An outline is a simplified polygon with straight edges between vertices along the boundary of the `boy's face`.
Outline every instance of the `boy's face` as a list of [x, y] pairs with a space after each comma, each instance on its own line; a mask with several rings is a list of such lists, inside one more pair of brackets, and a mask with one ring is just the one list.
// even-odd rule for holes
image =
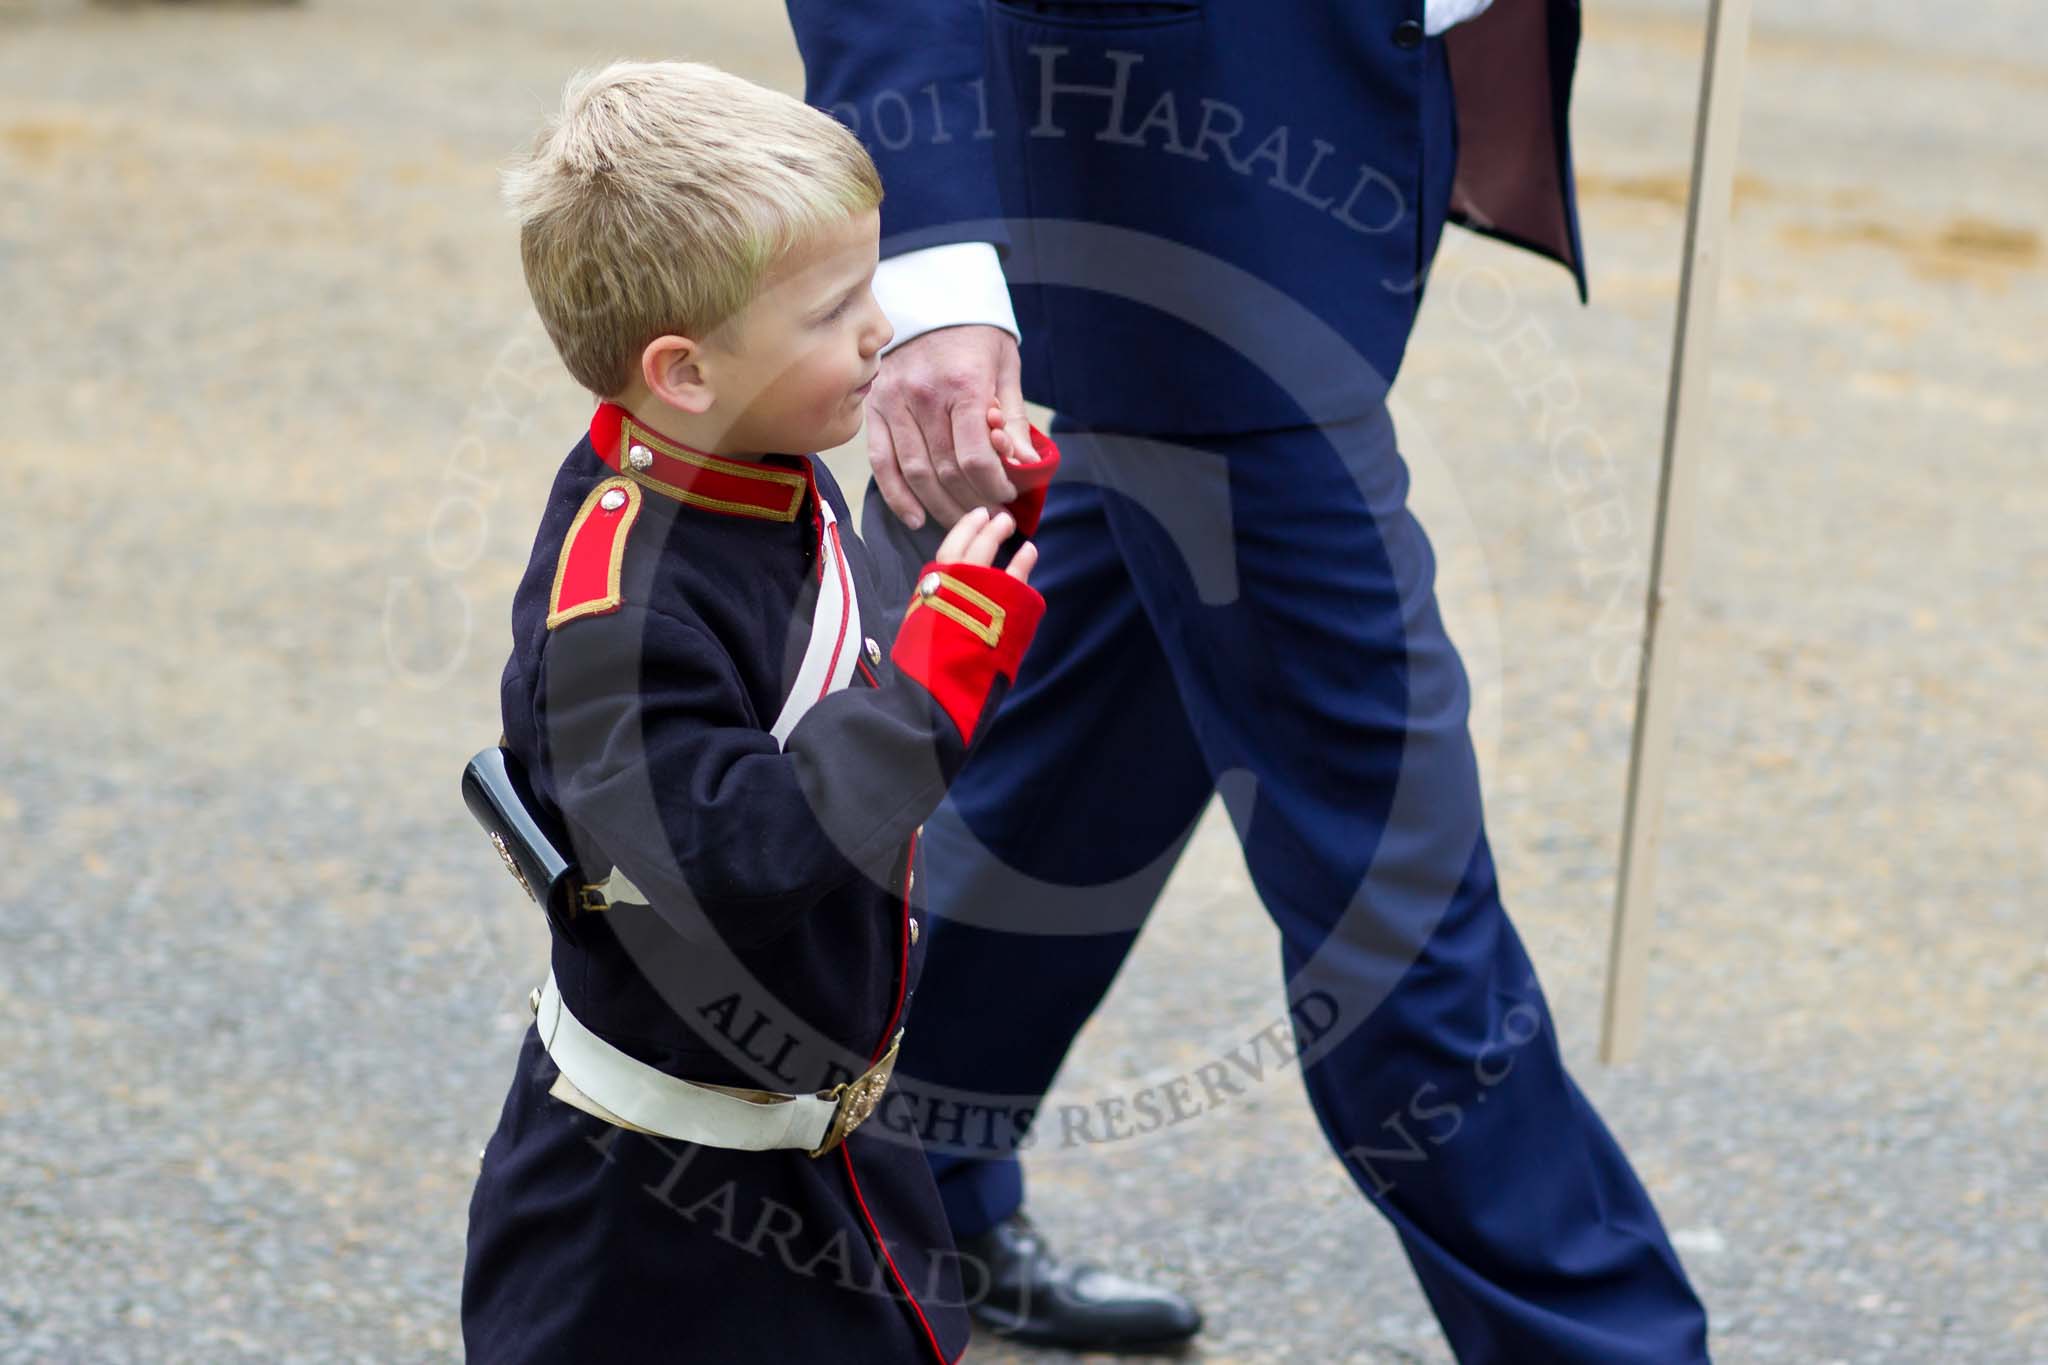
[[810, 453], [842, 445], [859, 432], [866, 394], [879, 368], [878, 354], [894, 333], [871, 289], [879, 255], [879, 210], [872, 210], [790, 250], [768, 273], [756, 298], [725, 335], [738, 332], [738, 348], [730, 350], [715, 337], [707, 342], [706, 368], [716, 397], [711, 416], [723, 415], [731, 424], [720, 448], [756, 452]]

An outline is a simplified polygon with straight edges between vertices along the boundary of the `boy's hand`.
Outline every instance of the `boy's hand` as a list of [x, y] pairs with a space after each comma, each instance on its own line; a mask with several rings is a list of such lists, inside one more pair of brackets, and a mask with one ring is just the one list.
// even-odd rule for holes
[[[986, 508], [976, 507], [965, 514], [950, 530], [935, 555], [935, 562], [992, 566], [999, 548], [1016, 530], [1014, 518], [1007, 512], [989, 513]], [[1021, 583], [1027, 583], [1037, 557], [1036, 545], [1027, 540], [1014, 554], [1005, 571]]]
[[1037, 464], [1040, 457], [1027, 441], [1020, 446], [1009, 430], [1010, 420], [1000, 405], [992, 404], [985, 415], [990, 429], [990, 445], [1006, 464]]

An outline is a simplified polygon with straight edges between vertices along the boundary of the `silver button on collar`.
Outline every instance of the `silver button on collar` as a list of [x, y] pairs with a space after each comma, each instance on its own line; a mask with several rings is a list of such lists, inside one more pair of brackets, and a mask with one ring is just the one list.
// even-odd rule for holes
[[644, 471], [652, 467], [653, 461], [653, 454], [645, 444], [635, 443], [629, 447], [627, 458], [629, 465], [636, 470]]

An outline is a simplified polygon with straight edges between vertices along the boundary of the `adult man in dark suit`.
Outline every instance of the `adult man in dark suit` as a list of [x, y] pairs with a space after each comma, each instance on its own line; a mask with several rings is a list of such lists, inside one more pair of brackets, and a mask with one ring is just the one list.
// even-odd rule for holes
[[[1483, 825], [1463, 668], [1436, 611], [1430, 543], [1405, 506], [1408, 477], [1385, 406], [1444, 223], [1453, 220], [1563, 262], [1585, 290], [1565, 118], [1579, 32], [1576, 0], [1267, 0], [788, 0], [813, 102], [854, 126], [884, 174], [882, 300], [897, 334], [869, 403], [868, 438], [879, 503], [912, 524], [1010, 497], [1002, 457], [1028, 449], [1022, 398], [1045, 402], [1064, 461], [1039, 529], [1048, 612], [1035, 653], [946, 808], [927, 825], [931, 938], [919, 1027], [906, 1041], [897, 1081], [913, 1093], [956, 1238], [995, 1271], [981, 1318], [1020, 1338], [1081, 1347], [1191, 1336], [1200, 1319], [1179, 1297], [1110, 1279], [1054, 1257], [1024, 1218], [1017, 1145], [1074, 1036], [1101, 998], [1220, 777], [1242, 843], [1253, 880], [1279, 931], [1302, 1076], [1321, 1127], [1359, 1190], [1392, 1222], [1453, 1348], [1463, 1361], [1704, 1361], [1705, 1316], [1626, 1157], [1564, 1071], [1536, 977], [1503, 908]], [[1195, 1116], [1203, 1100], [1167, 1088], [1164, 1124]]]

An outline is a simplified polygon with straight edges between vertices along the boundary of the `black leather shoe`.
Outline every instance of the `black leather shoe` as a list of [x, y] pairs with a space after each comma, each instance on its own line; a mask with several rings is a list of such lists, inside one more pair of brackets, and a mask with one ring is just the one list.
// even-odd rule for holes
[[1064, 1262], [1056, 1258], [1021, 1209], [980, 1236], [961, 1242], [963, 1288], [970, 1297], [985, 1289], [970, 1306], [975, 1318], [999, 1336], [1022, 1343], [1085, 1350], [1155, 1351], [1179, 1346], [1200, 1331], [1201, 1315], [1192, 1303], [1176, 1293], [1123, 1278], [1093, 1264]]

